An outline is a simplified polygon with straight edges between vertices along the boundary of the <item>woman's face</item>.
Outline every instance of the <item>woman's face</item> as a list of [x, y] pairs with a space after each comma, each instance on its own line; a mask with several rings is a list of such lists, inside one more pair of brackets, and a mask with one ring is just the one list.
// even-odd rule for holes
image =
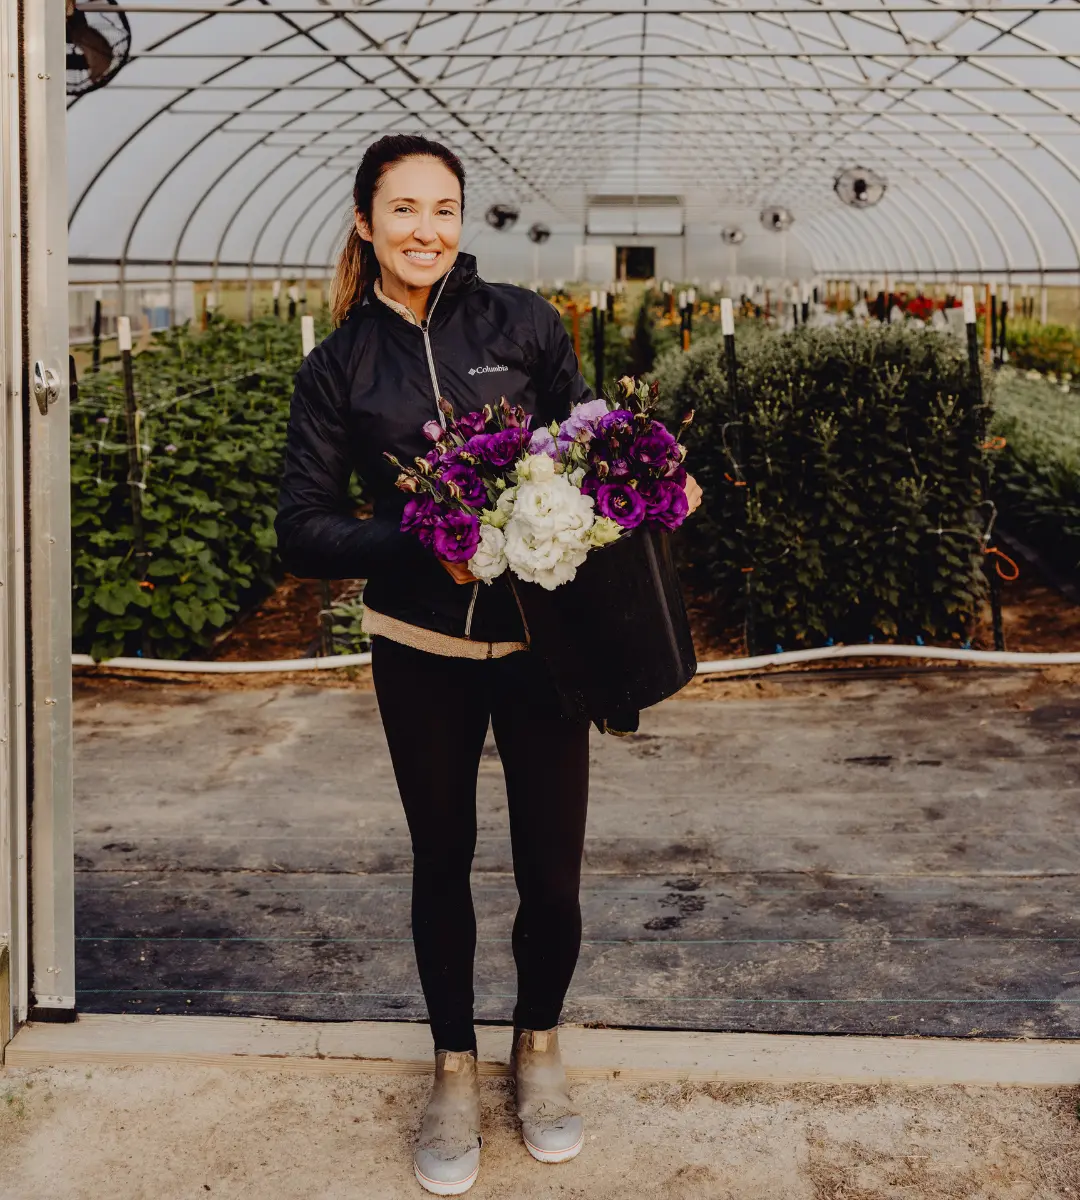
[[388, 168], [383, 174], [372, 201], [371, 227], [360, 213], [355, 218], [360, 237], [373, 243], [385, 285], [388, 273], [408, 289], [428, 288], [448, 271], [457, 257], [462, 225], [462, 198], [458, 178], [439, 159], [425, 156], [405, 159]]

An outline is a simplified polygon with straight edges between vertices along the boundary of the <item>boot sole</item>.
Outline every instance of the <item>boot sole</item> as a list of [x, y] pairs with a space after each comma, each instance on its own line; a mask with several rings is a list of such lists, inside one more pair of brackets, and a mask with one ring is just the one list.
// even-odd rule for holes
[[535, 1146], [523, 1135], [523, 1141], [530, 1154], [538, 1161], [551, 1164], [565, 1162], [577, 1156], [583, 1146], [584, 1136], [584, 1131], [577, 1143], [568, 1149], [560, 1151], [545, 1151]]
[[478, 1177], [479, 1167], [474, 1170], [471, 1175], [462, 1181], [446, 1182], [432, 1180], [425, 1176], [414, 1163], [414, 1171], [416, 1179], [425, 1190], [436, 1195], [449, 1196], [459, 1195], [468, 1191], [473, 1185]]

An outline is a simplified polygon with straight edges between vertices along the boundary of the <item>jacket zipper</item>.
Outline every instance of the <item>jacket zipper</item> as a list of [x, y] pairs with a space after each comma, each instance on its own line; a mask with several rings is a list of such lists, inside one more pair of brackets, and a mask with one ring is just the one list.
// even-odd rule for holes
[[423, 336], [428, 366], [432, 384], [438, 419], [442, 427], [446, 429], [446, 419], [441, 406], [441, 396], [429, 334], [430, 321], [453, 267], [452, 266], [442, 280], [434, 301], [432, 303], [424, 320], [420, 322], [420, 328]]
[[473, 584], [473, 589], [467, 613], [465, 628], [465, 638], [470, 637], [473, 617], [478, 595], [479, 585], [479, 581]]
[[[429, 333], [430, 321], [453, 267], [445, 275], [424, 320], [420, 323], [433, 390], [438, 419], [442, 427], [446, 428], [446, 418], [441, 406], [441, 395]], [[479, 588], [479, 581], [473, 587], [465, 623], [465, 638], [470, 637]]]

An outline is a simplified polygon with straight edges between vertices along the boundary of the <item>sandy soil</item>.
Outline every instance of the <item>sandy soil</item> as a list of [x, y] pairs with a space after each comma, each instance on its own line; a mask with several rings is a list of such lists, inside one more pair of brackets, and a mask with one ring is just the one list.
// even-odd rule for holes
[[[508, 1080], [483, 1081], [485, 1144], [480, 1179], [470, 1196], [576, 1200], [654, 1197], [663, 1200], [1053, 1200], [1080, 1196], [1080, 1131], [1075, 1090], [724, 1085], [587, 1083], [575, 1085], [574, 1096], [589, 1121], [586, 1148], [575, 1162], [554, 1167], [534, 1163], [519, 1142]], [[9, 1070], [0, 1074], [0, 1198], [8, 1200], [47, 1196], [61, 1200], [177, 1200], [205, 1196], [275, 1200], [314, 1197], [320, 1200], [393, 1200], [424, 1195], [411, 1178], [410, 1148], [429, 1083], [424, 1077], [305, 1077], [196, 1068], [144, 1068]]]

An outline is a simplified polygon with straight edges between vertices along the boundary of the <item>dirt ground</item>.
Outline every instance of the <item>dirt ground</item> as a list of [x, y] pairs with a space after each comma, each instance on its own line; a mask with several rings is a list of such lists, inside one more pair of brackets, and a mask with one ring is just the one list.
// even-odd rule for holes
[[[474, 1197], [575, 1200], [654, 1197], [660, 1200], [1059, 1200], [1080, 1196], [1080, 1131], [1076, 1090], [800, 1086], [579, 1083], [573, 1093], [587, 1120], [587, 1146], [574, 1162], [552, 1167], [532, 1161], [519, 1141], [508, 1079], [483, 1081], [485, 1149]], [[187, 1200], [205, 1196], [249, 1200], [355, 1200], [396, 1200], [424, 1195], [411, 1176], [410, 1149], [429, 1084], [425, 1077], [311, 1077], [201, 1068], [144, 1067], [0, 1071], [0, 1199], [5, 1200]]]

